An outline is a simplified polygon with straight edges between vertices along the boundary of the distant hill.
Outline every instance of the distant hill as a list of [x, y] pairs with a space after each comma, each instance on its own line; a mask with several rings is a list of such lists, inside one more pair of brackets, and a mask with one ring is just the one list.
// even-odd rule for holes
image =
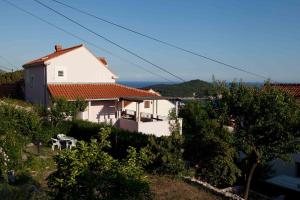
[[143, 89], [150, 89], [150, 88], [158, 92], [163, 96], [174, 97], [194, 97], [192, 96], [201, 97], [206, 96], [212, 89], [212, 84], [201, 80], [191, 80], [191, 81], [175, 84], [159, 84], [148, 86]]

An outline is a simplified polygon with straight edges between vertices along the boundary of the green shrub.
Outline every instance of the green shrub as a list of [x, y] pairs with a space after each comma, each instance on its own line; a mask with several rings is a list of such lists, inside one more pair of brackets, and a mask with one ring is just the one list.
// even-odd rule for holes
[[98, 140], [93, 138], [89, 144], [83, 141], [78, 142], [77, 148], [71, 151], [63, 151], [58, 155], [54, 157], [55, 161], [57, 164], [57, 170], [48, 177], [48, 185], [51, 189], [55, 198], [64, 199], [144, 199], [149, 196], [149, 185], [144, 173], [143, 166], [150, 162], [145, 149], [141, 150], [138, 154], [134, 148], [128, 148], [128, 156], [121, 161], [116, 160], [105, 151], [103, 150], [110, 147], [110, 142], [107, 140], [110, 133], [109, 127], [101, 130], [101, 133]]
[[116, 127], [112, 127], [102, 123], [99, 124], [91, 122], [80, 120], [75, 120], [73, 121], [68, 121], [61, 124], [61, 130], [65, 130], [64, 134], [74, 137], [79, 140], [90, 141], [91, 137], [92, 138], [98, 137], [98, 133], [101, 128], [108, 127], [111, 129], [111, 133], [108, 138], [111, 144], [112, 148], [108, 149], [108, 152], [115, 158], [121, 159], [126, 157], [127, 153], [127, 147], [131, 146], [139, 150], [140, 149], [147, 146], [150, 136], [140, 133], [133, 133]]
[[182, 157], [182, 145], [183, 139], [181, 135], [177, 132], [172, 132], [171, 136], [163, 136], [159, 138], [152, 136], [149, 141], [147, 148], [153, 155], [153, 163], [148, 166], [147, 169], [152, 172], [160, 174], [166, 174], [175, 176], [182, 173], [184, 170], [184, 161]]

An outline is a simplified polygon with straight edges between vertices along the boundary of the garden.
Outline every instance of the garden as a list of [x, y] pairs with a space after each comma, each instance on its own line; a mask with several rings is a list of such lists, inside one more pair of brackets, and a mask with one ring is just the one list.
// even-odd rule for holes
[[[299, 104], [290, 95], [272, 88], [267, 85], [262, 89], [246, 86], [241, 83], [233, 83], [229, 86], [223, 83], [217, 83], [216, 88], [211, 100], [204, 102], [194, 101], [186, 103], [180, 110], [180, 115], [183, 119], [183, 135], [179, 133], [178, 127], [174, 125], [171, 136], [157, 137], [140, 133], [133, 133], [105, 124], [99, 124], [75, 119], [76, 113], [85, 109], [86, 103], [79, 99], [74, 102], [68, 102], [63, 99], [54, 99], [49, 109], [10, 99], [0, 100], [0, 199], [181, 199], [222, 199], [222, 197], [184, 181], [182, 177], [186, 176], [193, 177], [219, 188], [224, 188], [236, 186], [245, 186], [239, 194], [248, 199], [250, 192], [250, 188], [254, 188], [271, 171], [267, 163], [277, 158], [288, 160], [290, 154], [299, 152], [300, 146], [295, 141], [300, 135], [300, 111]], [[52, 150], [51, 138], [56, 138], [59, 133], [77, 140], [76, 147], [69, 149], [63, 146], [61, 151], [56, 148]], [[240, 157], [239, 152], [243, 152], [244, 156]], [[227, 127], [234, 127], [233, 131]]]

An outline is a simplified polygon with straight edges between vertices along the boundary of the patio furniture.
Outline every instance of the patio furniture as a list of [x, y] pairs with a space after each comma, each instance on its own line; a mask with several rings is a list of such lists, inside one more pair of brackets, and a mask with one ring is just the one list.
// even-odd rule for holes
[[60, 140], [62, 138], [67, 136], [64, 134], [57, 134], [57, 138]]
[[77, 140], [75, 139], [67, 141], [66, 140], [66, 145], [67, 149], [70, 149], [71, 151], [72, 147], [76, 147], [76, 144]]
[[61, 145], [59, 140], [57, 139], [51, 138], [52, 142], [52, 150], [54, 151], [56, 145], [58, 149], [61, 150]]
[[76, 144], [77, 140], [73, 137], [67, 136], [63, 135], [65, 136], [59, 138], [59, 140], [63, 145], [64, 143], [67, 149], [71, 149], [72, 147], [76, 147]]

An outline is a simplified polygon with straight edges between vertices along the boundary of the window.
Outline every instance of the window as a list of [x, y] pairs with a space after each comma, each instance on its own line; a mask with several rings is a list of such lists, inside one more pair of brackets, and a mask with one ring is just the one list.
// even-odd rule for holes
[[63, 70], [59, 70], [58, 73], [59, 78], [60, 77], [64, 77], [64, 71]]
[[144, 108], [150, 108], [150, 101], [144, 101]]

